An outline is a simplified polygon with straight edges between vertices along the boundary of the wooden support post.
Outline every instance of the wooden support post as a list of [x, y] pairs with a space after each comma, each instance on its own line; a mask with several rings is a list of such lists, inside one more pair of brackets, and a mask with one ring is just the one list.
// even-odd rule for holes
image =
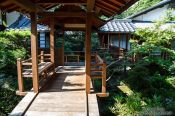
[[64, 49], [65, 37], [65, 31], [63, 31], [63, 35], [62, 46], [62, 53], [63, 51], [62, 56], [62, 63], [61, 63], [63, 67], [64, 65], [64, 57], [65, 53], [64, 55]]
[[51, 17], [50, 20], [50, 50], [51, 58], [51, 62], [55, 64], [55, 45], [54, 32], [54, 17]]
[[24, 92], [24, 87], [22, 73], [22, 61], [19, 57], [19, 59], [17, 59], [17, 66], [18, 78], [18, 82], [19, 92]]
[[103, 63], [102, 70], [102, 93], [106, 93], [106, 63]]
[[128, 46], [129, 38], [129, 34], [126, 34], [126, 52], [128, 52]]
[[109, 44], [110, 42], [110, 36], [108, 32], [108, 51], [110, 46]]
[[88, 93], [89, 95], [90, 91], [90, 81], [91, 67], [91, 25], [92, 21], [91, 20], [91, 16], [92, 14], [88, 12], [87, 14], [86, 21], [86, 34], [85, 47], [86, 53], [85, 54], [86, 62], [85, 60], [86, 66], [86, 93]]
[[120, 48], [120, 41], [121, 37], [119, 32], [118, 37], [119, 50], [118, 53], [120, 58], [120, 51], [121, 53]]
[[31, 50], [32, 62], [32, 66], [33, 82], [33, 88], [35, 93], [38, 93], [39, 91], [39, 83], [38, 68], [38, 45], [37, 30], [37, 22], [36, 13], [32, 13], [30, 14], [31, 18]]
[[40, 58], [42, 64], [43, 61], [44, 63], [44, 51], [41, 51], [40, 55], [41, 59]]

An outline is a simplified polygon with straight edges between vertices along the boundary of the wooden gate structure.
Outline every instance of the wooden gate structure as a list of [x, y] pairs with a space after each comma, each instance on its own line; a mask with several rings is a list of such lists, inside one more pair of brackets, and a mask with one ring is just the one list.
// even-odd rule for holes
[[[138, 0], [0, 0], [0, 7], [1, 11], [8, 12], [17, 11], [25, 14], [29, 16], [31, 20], [31, 59], [32, 73], [31, 73], [33, 81], [33, 87], [34, 93], [39, 93], [39, 77], [40, 73], [38, 69], [39, 68], [38, 51], [37, 25], [38, 24], [44, 24], [50, 26], [50, 61], [53, 68], [56, 60], [55, 56], [55, 39], [54, 35], [55, 29], [60, 30], [60, 32], [69, 31], [85, 31], [86, 35], [85, 42], [85, 63], [86, 85], [86, 93], [89, 94], [90, 92], [91, 67], [91, 33], [96, 31], [97, 32], [99, 27], [100, 27], [110, 20], [116, 15], [121, 13], [137, 1]], [[19, 92], [23, 92], [23, 87], [21, 84]], [[103, 86], [103, 92], [105, 89]], [[19, 80], [19, 82], [21, 81], [23, 80]], [[109, 20], [102, 20], [107, 19]], [[64, 54], [63, 57], [64, 59]]]

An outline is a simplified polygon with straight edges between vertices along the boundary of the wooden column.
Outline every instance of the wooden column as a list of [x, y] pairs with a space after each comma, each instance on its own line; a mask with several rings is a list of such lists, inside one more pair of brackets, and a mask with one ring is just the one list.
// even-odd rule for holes
[[51, 58], [51, 62], [55, 64], [55, 45], [54, 32], [54, 17], [51, 17], [50, 20], [50, 50]]
[[24, 92], [24, 87], [22, 73], [22, 61], [19, 57], [17, 60], [17, 64], [18, 78], [18, 82], [19, 92]]
[[109, 48], [110, 44], [109, 46], [110, 40], [110, 34], [108, 32], [108, 51], [109, 49]]
[[38, 56], [37, 58], [38, 54], [38, 45], [37, 30], [37, 24], [36, 13], [32, 13], [30, 14], [31, 18], [31, 51], [32, 61], [32, 65], [33, 81], [33, 88], [35, 93], [38, 93], [39, 91], [39, 83], [38, 68]]
[[118, 42], [119, 48], [118, 53], [120, 58], [120, 41], [121, 37], [119, 32], [118, 37]]
[[64, 41], [65, 37], [65, 31], [63, 31], [63, 35], [62, 44], [62, 62], [61, 63], [63, 67], [64, 65], [64, 45], [65, 39]]
[[128, 44], [129, 38], [129, 34], [126, 34], [126, 53], [128, 50]]
[[107, 63], [103, 62], [102, 71], [102, 93], [106, 93], [106, 64]]
[[86, 21], [86, 32], [85, 47], [85, 56], [86, 70], [86, 93], [88, 93], [89, 95], [90, 91], [90, 75], [91, 71], [90, 73], [91, 67], [91, 22], [92, 24], [91, 19], [91, 13], [88, 12], [87, 14]]

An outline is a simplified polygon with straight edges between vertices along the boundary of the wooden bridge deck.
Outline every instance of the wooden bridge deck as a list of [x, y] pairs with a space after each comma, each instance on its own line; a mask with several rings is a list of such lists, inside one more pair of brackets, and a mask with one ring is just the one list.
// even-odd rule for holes
[[[88, 95], [88, 102], [86, 101], [85, 86], [85, 80], [84, 67], [65, 67], [65, 71], [64, 69], [58, 70], [58, 76], [57, 76], [46, 85], [42, 90], [36, 97], [28, 108], [25, 109], [20, 107], [25, 107], [21, 104], [26, 104], [27, 100], [32, 100], [31, 98], [24, 100], [21, 101], [18, 105], [12, 112], [11, 114], [12, 116], [22, 114], [28, 116], [36, 116], [40, 115], [45, 116], [51, 115], [52, 116], [86, 116], [88, 111], [89, 115], [92, 116], [99, 116], [98, 104], [97, 103], [96, 95], [92, 94]], [[86, 103], [88, 103], [88, 108], [89, 110], [87, 110]], [[31, 93], [26, 95], [23, 99], [29, 95], [31, 95]], [[20, 110], [23, 109], [23, 111]]]

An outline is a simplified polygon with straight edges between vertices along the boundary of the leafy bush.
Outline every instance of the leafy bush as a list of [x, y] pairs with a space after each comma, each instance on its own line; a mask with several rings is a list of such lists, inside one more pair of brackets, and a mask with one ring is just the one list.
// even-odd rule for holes
[[0, 88], [0, 96], [1, 100], [0, 105], [0, 109], [3, 110], [4, 114], [7, 114], [12, 111], [12, 110], [17, 104], [21, 98], [22, 97], [16, 96], [15, 91], [9, 90], [10, 89]]
[[110, 108], [112, 112], [116, 115], [125, 116], [137, 115], [138, 112], [141, 111], [144, 105], [142, 102], [141, 94], [137, 93], [136, 93], [134, 94], [133, 94], [130, 96], [125, 97], [120, 95], [115, 96], [115, 98], [114, 98], [116, 102], [115, 101], [114, 107], [112, 107]]
[[0, 63], [0, 71], [1, 73], [12, 74], [12, 71], [13, 73], [15, 68], [16, 70], [16, 62], [17, 58], [24, 58], [26, 56], [26, 52], [27, 52], [25, 48], [24, 49], [24, 45], [23, 40], [24, 40], [30, 36], [30, 32], [28, 31], [11, 30], [9, 31], [0, 32], [0, 60], [1, 58]]
[[16, 96], [15, 90], [17, 89], [17, 76], [16, 78], [17, 73], [16, 68], [16, 64], [17, 58], [25, 58], [27, 54], [27, 51], [24, 45], [24, 41], [26, 41], [30, 36], [30, 31], [15, 30], [12, 30], [8, 31], [0, 32], [0, 77], [1, 75], [0, 94], [0, 115], [8, 115], [9, 112], [14, 108], [21, 98], [22, 97]]

